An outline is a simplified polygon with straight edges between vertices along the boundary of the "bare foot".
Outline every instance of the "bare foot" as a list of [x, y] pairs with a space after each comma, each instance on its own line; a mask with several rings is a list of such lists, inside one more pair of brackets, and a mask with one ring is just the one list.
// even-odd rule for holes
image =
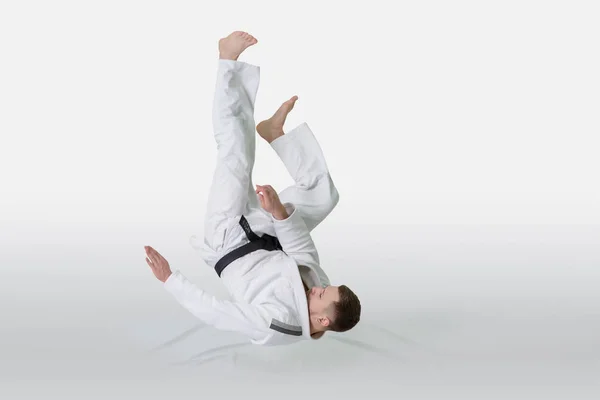
[[237, 60], [240, 54], [248, 47], [257, 43], [257, 39], [251, 35], [245, 32], [239, 31], [235, 31], [226, 37], [219, 40], [219, 58], [222, 59]]
[[293, 108], [298, 96], [293, 96], [292, 98], [282, 104], [272, 117], [259, 123], [256, 128], [259, 135], [269, 143], [284, 134], [283, 127], [285, 121], [288, 114]]

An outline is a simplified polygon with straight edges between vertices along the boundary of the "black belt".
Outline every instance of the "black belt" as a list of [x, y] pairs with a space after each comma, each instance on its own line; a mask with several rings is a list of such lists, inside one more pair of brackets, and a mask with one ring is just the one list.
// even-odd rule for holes
[[235, 260], [249, 253], [262, 249], [270, 251], [277, 250], [282, 250], [282, 247], [277, 237], [266, 234], [264, 234], [260, 237], [253, 232], [244, 216], [242, 215], [239, 222], [246, 234], [250, 242], [230, 252], [221, 258], [215, 265], [215, 270], [219, 277], [226, 266]]

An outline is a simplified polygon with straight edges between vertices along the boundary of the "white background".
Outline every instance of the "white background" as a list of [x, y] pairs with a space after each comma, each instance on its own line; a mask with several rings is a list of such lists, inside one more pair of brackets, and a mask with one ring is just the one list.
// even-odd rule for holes
[[[0, 387], [12, 398], [35, 398], [42, 393], [77, 398], [174, 396], [179, 398], [224, 397], [239, 392], [248, 397], [371, 396], [377, 388], [379, 398], [478, 396], [520, 395], [524, 398], [597, 398], [600, 388], [594, 385], [600, 370], [600, 249], [599, 127], [600, 94], [600, 11], [594, 1], [400, 2], [304, 1], [298, 2], [234, 1], [206, 3], [186, 1], [4, 1], [0, 3], [0, 323]], [[143, 245], [153, 246], [190, 279], [217, 296], [227, 296], [219, 280], [187, 242], [192, 234], [200, 235], [216, 154], [210, 116], [218, 52], [217, 40], [235, 30], [246, 30], [260, 40], [239, 58], [262, 67], [255, 121], [269, 117], [289, 96], [300, 96], [284, 130], [307, 121], [320, 143], [341, 198], [338, 207], [313, 234], [324, 267], [335, 284], [347, 284], [358, 293], [363, 305], [363, 320], [351, 333], [334, 336], [313, 347], [307, 343], [280, 349], [221, 347], [243, 342], [242, 338], [205, 327], [147, 357], [145, 352], [199, 324], [164, 291], [144, 261]], [[253, 180], [280, 190], [293, 183], [275, 153], [259, 137]], [[203, 354], [181, 369], [169, 365]]]

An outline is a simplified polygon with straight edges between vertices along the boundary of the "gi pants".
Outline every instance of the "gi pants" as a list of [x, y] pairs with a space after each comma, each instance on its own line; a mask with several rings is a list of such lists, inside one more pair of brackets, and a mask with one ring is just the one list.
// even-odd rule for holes
[[[231, 251], [249, 242], [248, 238], [239, 224], [240, 217], [244, 215], [253, 231], [260, 236], [265, 233], [275, 236], [271, 214], [262, 209], [252, 181], [252, 174], [255, 158], [255, 130], [254, 109], [260, 78], [260, 67], [239, 61], [219, 59], [212, 115], [214, 135], [217, 146], [218, 156], [208, 200], [205, 219], [203, 244], [191, 244], [199, 250], [204, 261], [213, 268], [218, 260]], [[339, 202], [339, 196], [331, 178], [321, 148], [308, 125], [303, 123], [270, 143], [296, 183], [278, 193], [281, 203], [292, 203], [310, 231], [320, 224]]]

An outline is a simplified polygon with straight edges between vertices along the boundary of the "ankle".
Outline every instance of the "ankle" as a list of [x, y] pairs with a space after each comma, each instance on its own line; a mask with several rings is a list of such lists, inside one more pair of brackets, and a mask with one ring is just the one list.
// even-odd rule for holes
[[282, 132], [278, 133], [271, 135], [267, 141], [269, 144], [271, 143], [278, 138], [284, 135], [284, 134], [285, 133]]

